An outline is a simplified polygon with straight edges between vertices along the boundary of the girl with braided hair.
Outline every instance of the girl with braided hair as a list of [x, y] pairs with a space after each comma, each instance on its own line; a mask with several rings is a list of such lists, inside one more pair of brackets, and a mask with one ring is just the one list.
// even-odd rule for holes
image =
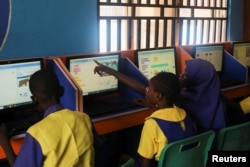
[[155, 110], [150, 116], [146, 118], [142, 130], [139, 145], [137, 151], [139, 159], [139, 163], [141, 167], [147, 167], [154, 166], [158, 162], [161, 152], [165, 145], [171, 142], [185, 138], [194, 135], [196, 131], [194, 124], [186, 112], [182, 109], [174, 105], [175, 101], [177, 100], [180, 93], [181, 89], [180, 83], [178, 78], [175, 74], [167, 72], [160, 72], [150, 79], [148, 87], [133, 79], [128, 77], [123, 74], [104, 66], [98, 62], [96, 62], [98, 66], [94, 70], [95, 73], [102, 71], [113, 75], [126, 84], [137, 91], [145, 94], [145, 98], [136, 99], [135, 102], [137, 104], [151, 107]]

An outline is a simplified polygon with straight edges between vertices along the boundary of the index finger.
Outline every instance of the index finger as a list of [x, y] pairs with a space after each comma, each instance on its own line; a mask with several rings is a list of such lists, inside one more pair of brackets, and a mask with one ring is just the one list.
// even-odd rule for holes
[[97, 61], [98, 60], [93, 60], [97, 65], [101, 65], [102, 64]]

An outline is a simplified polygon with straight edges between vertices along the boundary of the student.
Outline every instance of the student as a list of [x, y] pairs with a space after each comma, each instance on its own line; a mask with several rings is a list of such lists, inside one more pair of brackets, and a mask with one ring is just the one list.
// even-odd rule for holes
[[[145, 99], [137, 99], [135, 103], [143, 104], [152, 108], [155, 109], [154, 113], [145, 120], [141, 134], [141, 138], [139, 144], [138, 150], [140, 166], [145, 167], [150, 167], [153, 163], [158, 161], [161, 151], [166, 144], [174, 141], [189, 137], [195, 134], [195, 128], [193, 123], [189, 117], [183, 109], [174, 106], [175, 100], [177, 99], [180, 92], [180, 86], [179, 81], [177, 76], [171, 73], [165, 72], [160, 72], [155, 76], [150, 79], [148, 87], [146, 87], [146, 95]], [[102, 71], [111, 74], [115, 76], [121, 80], [126, 80], [127, 84], [139, 91], [145, 90], [144, 85], [137, 81], [128, 78], [124, 75], [104, 66], [97, 62], [98, 65], [93, 72], [98, 73]]]
[[[224, 97], [220, 90], [220, 82], [217, 74], [212, 64], [207, 61], [199, 59], [186, 60], [186, 68], [185, 73], [180, 76], [180, 81], [182, 86], [184, 87], [181, 92], [179, 97], [176, 101], [176, 105], [190, 113], [191, 117], [196, 124], [199, 132], [203, 132], [212, 129], [216, 131], [220, 129], [229, 125], [237, 124], [243, 122], [247, 119], [244, 114], [250, 113], [250, 106], [249, 109], [245, 109], [247, 105], [246, 101], [240, 103], [236, 103]], [[115, 76], [122, 82], [126, 84], [138, 92], [144, 94], [143, 90], [147, 86], [133, 79], [128, 77], [121, 73], [114, 70], [108, 68], [97, 62], [96, 69], [95, 67], [94, 72], [98, 72], [99, 70], [103, 70], [108, 73]], [[138, 104], [146, 105], [141, 101], [137, 101], [137, 105]]]
[[30, 90], [32, 94], [32, 99], [39, 109], [44, 112], [44, 118], [39, 122], [30, 127], [25, 135], [24, 142], [20, 151], [16, 159], [8, 138], [6, 129], [4, 125], [0, 125], [0, 142], [6, 154], [8, 160], [11, 166], [29, 167], [48, 166], [48, 167], [55, 166], [71, 166], [94, 167], [94, 151], [93, 144], [92, 125], [89, 116], [81, 112], [74, 112], [63, 107], [60, 103], [60, 97], [64, 94], [64, 89], [59, 85], [59, 81], [57, 77], [53, 72], [46, 70], [41, 70], [34, 73], [31, 77], [29, 82]]
[[146, 99], [145, 103], [151, 105], [149, 106], [154, 106], [155, 111], [147, 118], [145, 120], [142, 131], [139, 145], [138, 149], [139, 159], [139, 163], [141, 167], [147, 167], [152, 166], [152, 162], [159, 160], [160, 154], [165, 145], [174, 141], [189, 137], [195, 134], [195, 129], [193, 123], [187, 114], [183, 109], [179, 108], [174, 105], [175, 101], [178, 97], [180, 92], [180, 88], [179, 81], [176, 75], [166, 72], [161, 72], [156, 75], [149, 80], [149, 85], [146, 89]]
[[226, 127], [226, 119], [225, 115], [226, 108], [224, 100], [220, 90], [220, 81], [218, 75], [215, 70], [213, 65], [207, 61], [200, 59], [195, 59], [186, 61], [186, 66], [185, 73], [180, 76], [180, 80], [184, 89], [182, 90], [180, 95], [176, 103], [177, 106], [180, 106], [186, 110], [191, 115], [192, 119], [196, 122], [199, 132], [203, 132], [212, 129], [217, 131], [222, 128]]

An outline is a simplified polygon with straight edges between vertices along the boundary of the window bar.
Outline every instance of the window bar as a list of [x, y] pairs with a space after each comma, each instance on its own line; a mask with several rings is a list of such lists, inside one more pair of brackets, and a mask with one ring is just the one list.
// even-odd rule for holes
[[141, 45], [141, 33], [140, 35], [141, 29], [141, 24], [142, 20], [140, 19], [138, 20], [137, 21], [137, 49], [139, 49]]
[[201, 30], [200, 39], [201, 43], [203, 43], [203, 39], [205, 34], [204, 33], [204, 19], [202, 19], [201, 22]]
[[[225, 28], [224, 36], [224, 40], [227, 41], [227, 28]], [[224, 27], [228, 26], [227, 25], [227, 21], [226, 20], [222, 21], [224, 22]]]
[[159, 38], [159, 19], [156, 19], [155, 22], [155, 40], [154, 47], [157, 48], [158, 48], [159, 44], [159, 40], [158, 42]]
[[222, 40], [222, 20], [218, 20], [218, 29], [217, 29], [219, 41], [221, 42]]
[[204, 0], [201, 1], [201, 6], [204, 7]]
[[194, 44], [197, 43], [197, 20], [194, 20], [194, 32], [193, 35], [194, 33], [193, 39], [194, 37]]
[[122, 19], [117, 19], [117, 50], [121, 50], [121, 27]]
[[168, 5], [168, 0], [164, 0], [164, 5]]
[[179, 35], [179, 44], [182, 45], [183, 43], [182, 39], [183, 25], [184, 20], [183, 19], [179, 19], [179, 28], [180, 26]]
[[107, 42], [106, 48], [107, 46], [106, 50], [109, 51], [110, 51], [111, 45], [111, 41], [110, 37], [111, 35], [111, 31], [110, 27], [111, 21], [110, 19], [106, 19], [106, 24], [107, 22], [106, 26], [107, 24], [107, 31], [106, 29], [107, 33], [107, 34], [106, 38], [107, 37], [106, 41], [107, 39], [106, 44]]
[[223, 26], [223, 20], [220, 20], [220, 43], [223, 39], [223, 32], [222, 34]]
[[180, 7], [181, 6], [185, 6], [183, 4], [183, 0], [179, 0], [179, 3], [177, 0], [176, 5], [178, 5]]
[[197, 7], [197, 0], [194, 0], [194, 6]]
[[207, 34], [207, 39], [206, 43], [210, 42], [209, 41], [210, 35], [210, 20], [207, 20], [207, 25], [208, 29]]
[[163, 46], [166, 46], [167, 42], [167, 21], [169, 20], [165, 19], [163, 21]]
[[[191, 20], [190, 19], [185, 20], [185, 21], [187, 21], [187, 28], [186, 28], [186, 42], [187, 44], [190, 44], [190, 24], [191, 24]], [[184, 20], [183, 20], [184, 21]]]
[[127, 36], [127, 49], [132, 49], [132, 41], [130, 40], [133, 40], [132, 31], [130, 30], [134, 28], [131, 27], [133, 26], [132, 21], [130, 18], [128, 21], [127, 19], [128, 24], [127, 25], [127, 31], [128, 29]]
[[217, 19], [215, 19], [214, 22], [214, 28], [213, 26], [214, 32], [214, 38], [213, 42], [216, 42], [216, 35], [217, 35], [216, 31], [217, 23]]
[[200, 43], [203, 43], [203, 38], [205, 38], [204, 34], [203, 36], [204, 28], [204, 19], [202, 19], [201, 22], [201, 30], [200, 35], [201, 39], [200, 37]]
[[208, 20], [207, 26], [208, 28], [207, 35], [208, 39], [207, 37], [207, 43], [209, 43], [210, 39], [211, 27], [211, 23], [210, 25], [211, 21], [212, 20]]
[[171, 32], [172, 37], [171, 40], [171, 46], [175, 46], [175, 35], [176, 31], [175, 33], [176, 21], [178, 20], [175, 19], [171, 19], [172, 23], [172, 29], [171, 27], [172, 34]]
[[151, 25], [151, 20], [150, 19], [146, 19], [146, 38], [145, 36], [146, 44], [146, 48], [150, 48], [150, 31], [151, 27], [150, 29]]

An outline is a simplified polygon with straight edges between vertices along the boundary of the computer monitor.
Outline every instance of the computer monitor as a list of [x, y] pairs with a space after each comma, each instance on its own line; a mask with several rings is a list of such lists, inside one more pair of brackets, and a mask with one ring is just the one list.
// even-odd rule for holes
[[119, 66], [120, 53], [106, 53], [104, 54], [95, 54], [76, 56], [70, 56], [66, 58], [66, 65], [69, 70], [69, 71], [82, 90], [83, 94], [84, 98], [85, 97], [96, 96], [100, 94], [104, 94], [113, 93], [118, 90], [118, 80], [112, 75], [102, 72], [98, 74], [94, 74], [94, 68], [98, 65], [93, 61], [95, 60], [101, 63], [106, 66], [113, 68], [114, 70], [118, 70]]
[[232, 45], [232, 55], [244, 65], [248, 67], [250, 67], [250, 42], [233, 42]]
[[176, 51], [175, 47], [165, 47], [167, 48], [148, 49], [136, 50], [135, 53], [135, 63], [140, 71], [149, 79], [155, 75], [156, 74], [163, 71], [167, 72], [171, 72], [175, 74], [177, 73], [176, 66]]
[[43, 68], [44, 66], [43, 62], [43, 58], [30, 58], [32, 59], [28, 59], [8, 60], [0, 61], [0, 74], [1, 78], [0, 87], [0, 111], [7, 110], [17, 110], [15, 109], [26, 107], [31, 105], [32, 104], [31, 95], [29, 88], [29, 80], [31, 75], [35, 72]]
[[216, 71], [219, 72], [221, 72], [223, 67], [223, 62], [224, 48], [224, 44], [205, 44], [203, 45], [195, 45], [193, 48], [193, 55], [192, 53], [193, 58], [197, 58], [202, 59], [208, 61], [214, 66]]

